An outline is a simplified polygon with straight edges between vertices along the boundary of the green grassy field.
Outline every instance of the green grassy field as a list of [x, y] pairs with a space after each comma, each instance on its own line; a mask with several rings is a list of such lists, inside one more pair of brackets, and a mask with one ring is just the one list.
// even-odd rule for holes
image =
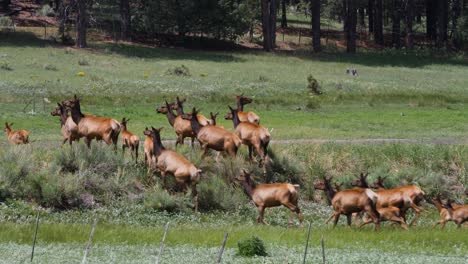
[[[227, 104], [234, 105], [233, 95], [243, 93], [254, 98], [254, 103], [245, 107], [258, 112], [264, 125], [273, 130], [273, 139], [304, 138], [406, 138], [463, 137], [467, 129], [466, 104], [468, 97], [465, 91], [468, 80], [466, 73], [468, 62], [464, 56], [433, 56], [428, 52], [403, 54], [398, 52], [388, 51], [377, 53], [367, 52], [358, 56], [330, 53], [316, 55], [304, 52], [266, 54], [258, 52], [217, 52], [176, 49], [163, 49], [107, 43], [94, 43], [91, 49], [83, 51], [70, 50], [52, 45], [23, 32], [22, 38], [9, 35], [0, 39], [0, 61], [12, 70], [0, 70], [0, 119], [16, 123], [16, 127], [32, 130], [31, 139], [59, 140], [59, 121], [48, 114], [54, 107], [56, 101], [62, 101], [76, 93], [82, 97], [82, 110], [88, 113], [110, 116], [120, 120], [124, 116], [133, 120], [129, 128], [140, 133], [146, 125], [158, 126], [168, 125], [164, 116], [157, 115], [154, 109], [166, 100], [173, 101], [176, 95], [189, 98], [185, 108], [198, 107], [207, 115], [211, 111], [227, 112]], [[320, 96], [311, 96], [306, 89], [306, 78], [311, 73], [319, 82], [324, 93]], [[166, 74], [168, 70], [183, 64], [189, 68], [191, 75], [186, 77]], [[357, 68], [360, 77], [351, 77], [345, 74], [346, 68]], [[30, 102], [36, 98], [36, 114], [29, 114], [33, 108]], [[169, 129], [164, 132], [164, 138], [175, 138]], [[47, 98], [53, 103], [44, 105], [43, 98]], [[228, 127], [232, 124], [222, 120], [221, 124]], [[79, 77], [77, 72], [84, 72], [85, 76]]]
[[[0, 263], [27, 262], [36, 207], [42, 208], [36, 261], [42, 263], [66, 263], [80, 261], [92, 220], [96, 217], [100, 219], [90, 260], [94, 263], [124, 262], [129, 263], [151, 262], [157, 252], [164, 224], [171, 220], [165, 263], [204, 263], [213, 261], [225, 231], [231, 232], [224, 263], [300, 263], [306, 232], [304, 227], [286, 228], [288, 213], [284, 208], [271, 210], [266, 217], [271, 226], [255, 226], [256, 209], [246, 199], [241, 190], [228, 181], [243, 166], [258, 172], [256, 166], [245, 161], [246, 151], [242, 148], [240, 157], [232, 161], [224, 159], [215, 164], [213, 159], [201, 160], [198, 149], [183, 148], [178, 150], [207, 172], [200, 187], [203, 200], [216, 206], [194, 216], [191, 210], [189, 198], [181, 194], [170, 195], [152, 185], [143, 165], [134, 165], [129, 157], [123, 157], [98, 144], [88, 151], [82, 146], [58, 148], [61, 136], [58, 118], [49, 115], [56, 103], [77, 94], [82, 98], [82, 110], [86, 113], [121, 118], [130, 118], [129, 129], [141, 135], [145, 126], [165, 126], [164, 139], [176, 138], [165, 117], [157, 114], [154, 108], [178, 95], [188, 99], [186, 109], [196, 106], [206, 114], [212, 111], [227, 112], [227, 105], [234, 105], [234, 95], [243, 93], [254, 98], [254, 103], [245, 107], [259, 114], [262, 124], [272, 130], [272, 139], [449, 138], [465, 139], [468, 128], [467, 58], [463, 55], [440, 55], [425, 51], [407, 52], [388, 50], [377, 52], [362, 51], [358, 56], [329, 52], [314, 54], [305, 51], [266, 53], [254, 51], [232, 51], [228, 52], [154, 48], [146, 46], [94, 42], [88, 50], [66, 49], [24, 33], [0, 35], [0, 120], [16, 123], [14, 127], [31, 130], [32, 145], [25, 147], [9, 147], [4, 136], [0, 141]], [[307, 220], [313, 223], [309, 262], [320, 262], [319, 238], [324, 235], [330, 263], [464, 263], [468, 257], [466, 229], [456, 230], [451, 223], [445, 231], [429, 229], [439, 216], [433, 207], [428, 204], [419, 225], [407, 232], [385, 224], [377, 234], [370, 228], [361, 229], [340, 227], [334, 230], [322, 224], [331, 209], [323, 204], [323, 197], [312, 189], [314, 181], [325, 175], [333, 176], [346, 187], [359, 172], [369, 170], [371, 179], [387, 175], [389, 186], [411, 183], [419, 184], [430, 195], [441, 192], [464, 203], [467, 181], [465, 165], [468, 161], [467, 145], [443, 146], [428, 144], [340, 145], [332, 144], [278, 144], [271, 147], [275, 157], [269, 176], [271, 181], [297, 181], [301, 183], [301, 205]], [[237, 241], [255, 234], [265, 241], [270, 255], [265, 258], [247, 259], [235, 256]], [[78, 208], [75, 204], [83, 193], [92, 193], [98, 205], [93, 209]], [[310, 73], [319, 81], [323, 94], [314, 97], [306, 90], [306, 79]], [[182, 65], [188, 66], [191, 76], [176, 76], [167, 71]], [[344, 74], [347, 68], [358, 68], [359, 77]], [[220, 124], [231, 128], [231, 123], [219, 119]], [[143, 184], [144, 194], [139, 193], [139, 184]], [[32, 99], [37, 103], [33, 114]], [[163, 211], [164, 205], [174, 211]], [[52, 103], [43, 103], [45, 97]]]

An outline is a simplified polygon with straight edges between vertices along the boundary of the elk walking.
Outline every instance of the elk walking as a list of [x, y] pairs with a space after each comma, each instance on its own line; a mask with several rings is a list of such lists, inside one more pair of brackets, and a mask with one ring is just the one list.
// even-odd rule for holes
[[[242, 94], [238, 96], [236, 96], [237, 109], [239, 110], [238, 114], [240, 122], [247, 122], [255, 124], [260, 124], [260, 117], [256, 114], [255, 113], [250, 111], [244, 112], [244, 105], [251, 103], [252, 103], [253, 99], [246, 97]], [[230, 112], [225, 115], [225, 120], [230, 120], [234, 117], [233, 116], [231, 112]]]
[[299, 185], [295, 185], [287, 183], [280, 183], [262, 184], [256, 185], [251, 177], [251, 174], [245, 170], [242, 170], [241, 175], [236, 178], [242, 184], [244, 191], [255, 204], [258, 210], [259, 214], [257, 219], [257, 223], [267, 224], [264, 220], [264, 212], [266, 208], [280, 206], [282, 205], [292, 210], [289, 219], [289, 225], [291, 225], [293, 213], [296, 213], [301, 224], [303, 220], [303, 216], [299, 207], [298, 206], [298, 191]]
[[156, 168], [160, 171], [164, 188], [166, 184], [166, 174], [172, 174], [175, 178], [177, 183], [182, 187], [183, 191], [186, 191], [187, 185], [191, 185], [192, 194], [196, 213], [198, 210], [198, 193], [196, 187], [200, 179], [200, 175], [202, 171], [180, 154], [173, 150], [166, 149], [162, 144], [160, 136], [160, 132], [162, 128], [156, 129], [152, 126], [151, 134], [153, 141], [153, 152], [156, 162]]
[[360, 188], [338, 191], [338, 192], [334, 190], [331, 184], [332, 178], [324, 178], [324, 180], [314, 184], [314, 188], [325, 192], [328, 200], [331, 204], [335, 212], [330, 216], [326, 222], [327, 224], [334, 217], [334, 228], [337, 224], [341, 214], [346, 215], [347, 219], [347, 224], [351, 226], [352, 214], [355, 213], [366, 212], [372, 220], [375, 225], [375, 230], [378, 230], [380, 226], [380, 215], [376, 208], [376, 204], [378, 197], [376, 193], [369, 189]]
[[59, 103], [57, 103], [58, 107], [53, 111], [51, 113], [52, 116], [59, 116], [61, 125], [62, 141], [62, 146], [68, 141], [70, 146], [72, 145], [73, 141], [79, 141], [80, 138], [78, 134], [78, 126], [73, 122], [72, 118], [68, 115], [68, 111], [65, 106]]

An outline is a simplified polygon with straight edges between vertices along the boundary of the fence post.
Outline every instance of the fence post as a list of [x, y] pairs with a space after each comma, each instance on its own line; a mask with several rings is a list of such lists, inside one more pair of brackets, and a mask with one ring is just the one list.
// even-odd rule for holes
[[322, 234], [321, 240], [322, 254], [322, 256], [323, 264], [327, 263], [326, 262], [325, 256], [325, 252], [324, 239]]
[[161, 257], [164, 249], [164, 246], [166, 237], [169, 227], [169, 222], [167, 222], [164, 233], [161, 244], [160, 249], [158, 255], [156, 259], [156, 264], [159, 264], [160, 260]]
[[222, 245], [219, 252], [217, 262], [216, 262], [217, 264], [221, 263], [222, 255], [223, 254], [226, 243], [228, 236], [228, 232], [226, 232], [223, 240]]
[[310, 238], [311, 226], [311, 222], [309, 222], [308, 231], [308, 233], [306, 243], [304, 254], [303, 260], [303, 264], [307, 263], [306, 262], [306, 258], [308, 249], [309, 240]]
[[87, 261], [87, 256], [91, 246], [91, 242], [94, 234], [97, 223], [97, 218], [95, 218], [91, 232], [89, 237], [85, 251], [85, 253], [82, 260], [82, 264], [85, 264]]
[[31, 261], [32, 263], [34, 255], [35, 247], [37, 236], [38, 227], [39, 223], [39, 211], [38, 209], [36, 220], [34, 236], [33, 240], [31, 256], [30, 262]]

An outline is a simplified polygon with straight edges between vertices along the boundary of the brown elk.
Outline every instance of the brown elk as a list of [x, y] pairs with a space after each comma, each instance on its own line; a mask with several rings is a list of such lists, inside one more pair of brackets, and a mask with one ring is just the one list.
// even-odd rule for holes
[[266, 174], [266, 165], [268, 152], [267, 148], [270, 141], [270, 134], [268, 130], [263, 126], [247, 122], [240, 122], [238, 115], [239, 111], [228, 106], [230, 110], [233, 117], [233, 122], [235, 130], [236, 135], [242, 140], [242, 143], [248, 146], [249, 154], [249, 159], [252, 160], [253, 148], [260, 157], [263, 170], [263, 173]]
[[[258, 115], [253, 112], [249, 111], [248, 112], [244, 112], [244, 105], [251, 103], [254, 101], [250, 98], [246, 97], [242, 95], [238, 96], [236, 96], [237, 109], [239, 110], [238, 114], [240, 122], [247, 122], [255, 124], [260, 124], [260, 119]], [[233, 116], [231, 112], [230, 112], [225, 115], [225, 119], [228, 120], [232, 120]]]
[[211, 125], [212, 125], [216, 126], [217, 124], [216, 120], [218, 115], [219, 115], [219, 112], [216, 112], [214, 115], [213, 112], [210, 112]]
[[448, 211], [451, 216], [451, 220], [456, 223], [459, 229], [463, 223], [468, 222], [468, 205], [455, 205], [451, 203], [453, 202], [449, 199], [445, 205], [445, 207]]
[[[394, 206], [388, 206], [390, 207], [378, 208], [377, 209], [378, 213], [379, 211], [380, 217], [380, 221], [391, 221], [396, 223], [401, 225], [400, 226], [405, 230], [409, 230], [404, 218], [401, 215], [401, 210], [398, 208]], [[372, 223], [372, 220], [368, 219], [370, 220], [366, 220], [359, 226], [361, 227], [370, 223]]]
[[433, 228], [440, 224], [441, 225], [441, 229], [444, 229], [447, 222], [452, 220], [451, 214], [447, 208], [444, 205], [441, 200], [441, 198], [439, 194], [436, 197], [432, 198], [430, 202], [433, 203], [439, 212], [440, 218], [440, 220], [433, 225]]
[[68, 111], [65, 106], [59, 103], [57, 103], [58, 107], [53, 111], [51, 113], [52, 116], [59, 116], [60, 118], [61, 128], [62, 138], [63, 136], [62, 146], [68, 141], [70, 146], [71, 146], [73, 141], [79, 141], [80, 138], [78, 134], [78, 126], [73, 122], [72, 118], [68, 115]]
[[144, 147], [145, 163], [146, 163], [148, 167], [148, 171], [154, 166], [153, 155], [154, 157], [153, 149], [154, 145], [152, 135], [152, 130], [148, 129], [148, 127], [146, 127], [144, 132], [143, 133], [145, 136]]
[[180, 116], [175, 115], [172, 110], [172, 108], [167, 101], [165, 101], [165, 105], [162, 106], [157, 109], [157, 112], [162, 114], [166, 114], [168, 120], [170, 124], [174, 129], [177, 136], [176, 145], [180, 144], [184, 145], [184, 140], [187, 136], [191, 138], [191, 145], [193, 148], [196, 136], [192, 129], [190, 121], [184, 119]]
[[124, 153], [126, 148], [130, 148], [131, 156], [135, 156], [135, 162], [136, 164], [138, 159], [139, 141], [139, 137], [129, 131], [128, 132], [127, 124], [130, 119], [127, 119], [124, 117], [121, 122], [121, 127], [122, 129], [121, 133], [122, 147], [122, 153]]
[[212, 149], [218, 151], [223, 151], [227, 152], [231, 156], [236, 156], [239, 147], [242, 143], [240, 139], [236, 134], [229, 131], [221, 127], [209, 125], [203, 126], [198, 122], [197, 115], [197, 109], [193, 108], [191, 116], [184, 116], [190, 121], [193, 132], [196, 134], [197, 138], [200, 143], [205, 155], [207, 154], [208, 149]]
[[121, 128], [119, 122], [114, 119], [105, 117], [99, 117], [95, 116], [85, 115], [81, 112], [80, 100], [75, 94], [74, 99], [63, 101], [62, 104], [71, 110], [71, 116], [73, 121], [78, 127], [78, 133], [79, 137], [84, 137], [88, 148], [90, 148], [91, 140], [93, 139], [100, 140], [104, 140], [108, 145], [113, 144], [116, 151], [117, 148], [118, 137], [120, 133]]
[[[385, 189], [378, 187], [376, 192], [380, 199], [377, 202], [377, 208], [382, 208], [391, 206], [395, 206], [401, 210], [401, 216], [406, 220], [406, 213], [409, 208], [413, 209], [415, 213], [413, 220], [411, 222], [410, 227], [418, 218], [422, 211], [420, 207], [416, 205], [415, 201], [420, 201], [419, 198], [424, 196], [424, 192], [418, 187], [413, 185], [411, 186], [404, 186], [396, 188], [390, 189]], [[354, 186], [364, 188], [369, 188], [369, 184], [367, 182], [367, 178], [368, 174], [361, 173], [356, 181], [351, 184]], [[383, 181], [383, 179], [379, 177], [380, 181]], [[376, 186], [374, 183], [372, 186]]]
[[[176, 110], [178, 116], [180, 116], [184, 115], [183, 105], [186, 101], [186, 98], [185, 98], [181, 100], [177, 95], [176, 100], [171, 106], [172, 108]], [[211, 125], [213, 125], [212, 120], [211, 120], [207, 118], [203, 115], [199, 113], [197, 114], [197, 118], [199, 122], [202, 126]], [[189, 114], [191, 113], [186, 113]]]
[[341, 214], [346, 215], [348, 225], [351, 226], [352, 215], [353, 213], [366, 212], [372, 220], [375, 225], [375, 230], [379, 229], [380, 223], [380, 215], [376, 208], [377, 194], [370, 189], [358, 188], [339, 191], [338, 192], [334, 190], [331, 184], [332, 178], [324, 178], [324, 180], [314, 184], [314, 188], [325, 192], [328, 200], [331, 204], [335, 212], [330, 216], [326, 222], [327, 224], [334, 217], [334, 228], [337, 224]]
[[258, 210], [259, 214], [257, 219], [257, 223], [267, 224], [264, 220], [264, 212], [267, 207], [274, 207], [283, 205], [291, 210], [291, 214], [289, 218], [289, 223], [291, 226], [293, 213], [296, 213], [301, 224], [303, 220], [303, 216], [298, 205], [298, 191], [299, 185], [295, 185], [287, 183], [282, 183], [262, 184], [256, 185], [251, 177], [251, 174], [245, 170], [242, 170], [241, 175], [235, 179], [240, 181], [245, 192], [255, 204]]
[[160, 134], [162, 128], [156, 129], [152, 126], [151, 134], [153, 141], [153, 152], [156, 162], [156, 168], [160, 171], [163, 182], [163, 187], [165, 187], [167, 174], [172, 174], [175, 178], [177, 182], [185, 192], [187, 188], [187, 184], [191, 186], [192, 194], [194, 200], [195, 210], [197, 213], [198, 209], [198, 193], [196, 187], [200, 179], [200, 175], [202, 171], [184, 157], [175, 151], [167, 149], [162, 145]]
[[6, 132], [9, 142], [15, 144], [19, 145], [20, 144], [28, 144], [29, 142], [29, 132], [25, 130], [12, 130], [11, 128], [13, 124], [13, 123], [7, 124], [9, 123], [5, 122], [5, 126], [4, 131]]

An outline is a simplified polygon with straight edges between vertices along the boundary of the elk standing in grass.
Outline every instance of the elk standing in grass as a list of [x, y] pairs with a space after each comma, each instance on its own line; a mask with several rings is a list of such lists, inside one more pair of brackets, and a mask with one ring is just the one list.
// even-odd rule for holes
[[86, 145], [90, 148], [91, 140], [93, 139], [100, 140], [104, 140], [108, 145], [113, 144], [114, 146], [114, 150], [117, 150], [118, 137], [120, 133], [121, 128], [119, 122], [114, 119], [105, 117], [101, 117], [85, 115], [81, 112], [80, 100], [75, 94], [74, 99], [62, 102], [67, 108], [71, 110], [71, 116], [73, 121], [78, 127], [78, 135], [85, 138]]
[[[186, 98], [185, 98], [181, 100], [177, 95], [176, 100], [171, 106], [172, 108], [176, 110], [178, 116], [181, 116], [185, 114], [183, 109], [183, 105], [186, 101]], [[211, 120], [207, 118], [203, 115], [199, 113], [197, 115], [198, 122], [203, 126], [210, 125], [214, 125]], [[191, 113], [186, 113], [189, 114]]]
[[122, 120], [121, 124], [122, 132], [121, 138], [122, 142], [122, 153], [124, 153], [126, 148], [130, 148], [132, 159], [135, 155], [135, 162], [136, 164], [138, 159], [139, 141], [139, 137], [127, 130], [127, 124], [130, 119], [126, 119], [125, 116]]
[[324, 178], [324, 180], [315, 184], [314, 189], [322, 190], [326, 193], [328, 201], [330, 202], [335, 212], [330, 216], [326, 222], [327, 224], [334, 217], [334, 228], [337, 224], [341, 214], [346, 215], [347, 219], [347, 223], [350, 227], [353, 212], [354, 213], [366, 212], [372, 220], [375, 225], [376, 231], [380, 225], [380, 215], [376, 208], [377, 194], [369, 189], [359, 188], [340, 191], [336, 192], [331, 185], [331, 178]]
[[192, 131], [196, 134], [197, 138], [200, 143], [205, 155], [207, 154], [208, 149], [212, 149], [218, 151], [224, 151], [231, 156], [236, 156], [239, 147], [242, 143], [240, 139], [236, 134], [229, 131], [223, 128], [216, 126], [209, 125], [203, 126], [198, 122], [197, 115], [197, 111], [194, 107], [190, 116], [186, 115], [185, 116], [190, 122], [192, 127]]
[[58, 107], [52, 112], [51, 113], [52, 116], [59, 116], [60, 118], [61, 128], [62, 138], [63, 136], [62, 146], [68, 141], [70, 146], [71, 146], [73, 141], [79, 141], [78, 128], [78, 126], [73, 122], [72, 118], [68, 115], [68, 111], [65, 106], [59, 103], [57, 103]]
[[268, 150], [267, 150], [270, 140], [270, 134], [268, 130], [263, 126], [247, 122], [240, 122], [238, 115], [238, 109], [234, 109], [229, 106], [229, 108], [233, 117], [233, 122], [235, 130], [236, 135], [242, 140], [242, 143], [248, 146], [249, 154], [249, 159], [252, 160], [253, 158], [253, 148], [261, 158], [261, 164], [263, 169], [263, 173], [266, 174], [266, 166]]
[[176, 145], [177, 148], [178, 144], [184, 144], [184, 140], [187, 136], [191, 138], [191, 145], [193, 148], [196, 136], [192, 129], [190, 121], [184, 119], [180, 116], [175, 115], [172, 110], [172, 108], [166, 100], [164, 105], [157, 109], [157, 112], [162, 114], [166, 114], [168, 120], [170, 124], [174, 129], [177, 136]]
[[437, 209], [439, 211], [440, 219], [440, 220], [433, 225], [433, 229], [434, 228], [439, 224], [441, 225], [441, 229], [444, 229], [447, 222], [452, 220], [451, 215], [448, 209], [444, 207], [443, 203], [442, 203], [440, 195], [437, 195], [437, 196], [431, 199], [431, 201]]
[[[236, 96], [236, 100], [238, 112], [239, 120], [242, 122], [247, 122], [255, 124], [260, 124], [260, 119], [258, 115], [253, 112], [250, 111], [244, 112], [244, 105], [247, 104], [252, 103], [253, 99], [246, 97], [242, 95], [238, 96]], [[225, 115], [225, 119], [228, 120], [232, 120], [233, 116], [231, 112], [230, 112]]]
[[150, 170], [154, 165], [153, 157], [154, 155], [154, 151], [153, 153], [154, 146], [152, 134], [152, 130], [148, 129], [148, 127], [146, 127], [144, 132], [143, 133], [145, 136], [144, 146], [145, 164], [146, 162], [148, 169], [148, 173]]
[[172, 150], [166, 149], [162, 144], [160, 136], [160, 132], [162, 128], [156, 129], [152, 127], [151, 134], [153, 141], [153, 152], [156, 162], [156, 168], [160, 171], [163, 182], [163, 187], [165, 187], [166, 181], [166, 176], [168, 173], [174, 175], [177, 182], [185, 192], [187, 188], [187, 184], [191, 186], [193, 199], [196, 213], [198, 210], [198, 193], [196, 187], [200, 179], [201, 170], [195, 167], [195, 165], [178, 153]]
[[290, 209], [291, 210], [291, 214], [289, 218], [289, 223], [291, 226], [293, 213], [296, 213], [301, 224], [303, 220], [303, 216], [298, 205], [298, 191], [299, 185], [295, 185], [287, 183], [282, 183], [262, 184], [256, 185], [248, 172], [243, 170], [241, 174], [237, 179], [242, 183], [245, 193], [250, 197], [257, 207], [259, 214], [257, 219], [257, 223], [267, 224], [264, 220], [264, 210], [268, 207], [274, 207], [282, 205]]
[[[369, 186], [372, 188], [376, 188], [378, 193], [387, 193], [384, 191], [393, 191], [402, 193], [406, 196], [411, 200], [409, 207], [401, 208], [402, 212], [402, 216], [406, 219], [406, 213], [409, 208], [413, 208], [415, 215], [409, 225], [411, 226], [414, 225], [419, 217], [422, 210], [419, 206], [424, 199], [425, 194], [423, 190], [419, 187], [415, 185], [410, 185], [397, 187], [392, 189], [385, 189], [384, 182], [385, 178], [379, 176], [376, 182], [373, 183]], [[367, 187], [366, 177], [362, 178], [362, 176], [359, 181], [362, 181]]]
[[7, 124], [9, 123], [5, 122], [5, 126], [4, 131], [6, 132], [9, 142], [15, 144], [19, 145], [20, 144], [28, 144], [29, 142], [29, 132], [25, 130], [12, 130], [11, 128], [13, 124], [13, 123]]

